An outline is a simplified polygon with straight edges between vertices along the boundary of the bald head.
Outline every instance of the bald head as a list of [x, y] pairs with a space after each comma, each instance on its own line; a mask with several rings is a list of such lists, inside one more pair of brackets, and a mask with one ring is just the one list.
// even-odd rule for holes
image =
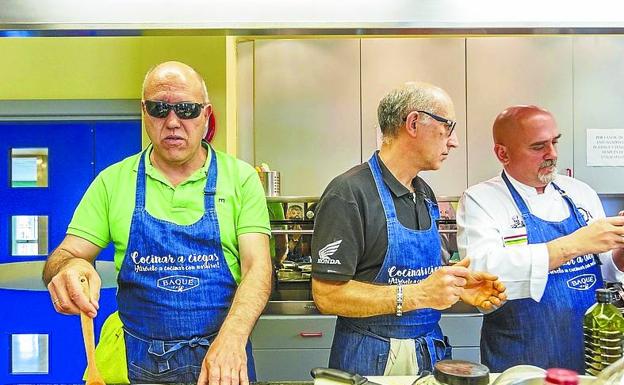
[[517, 105], [508, 108], [501, 112], [496, 118], [493, 125], [493, 138], [495, 144], [509, 145], [510, 139], [517, 137], [519, 132], [523, 127], [531, 125], [533, 122], [546, 119], [554, 121], [554, 118], [550, 112], [540, 107], [532, 105]]
[[442, 89], [429, 83], [421, 82], [408, 82], [402, 86], [391, 91], [385, 96], [381, 100], [378, 107], [378, 119], [380, 128], [384, 138], [388, 138], [395, 137], [398, 133], [401, 126], [405, 123], [404, 121], [409, 113], [416, 110], [438, 113], [442, 111], [453, 119], [455, 115], [454, 107], [450, 96]]
[[493, 127], [494, 144], [494, 151], [498, 159], [502, 164], [507, 174], [524, 184], [536, 188], [538, 193], [543, 192], [546, 185], [554, 180], [557, 174], [557, 145], [561, 136], [553, 115], [545, 109], [535, 106], [520, 105], [510, 107], [499, 114], [495, 120]]
[[157, 65], [148, 71], [143, 82], [142, 96], [144, 100], [147, 94], [152, 94], [158, 91], [166, 91], [176, 86], [183, 86], [193, 93], [197, 92], [201, 95], [203, 103], [208, 103], [209, 99], [205, 83], [202, 77], [196, 70], [184, 63], [175, 61], [169, 61]]

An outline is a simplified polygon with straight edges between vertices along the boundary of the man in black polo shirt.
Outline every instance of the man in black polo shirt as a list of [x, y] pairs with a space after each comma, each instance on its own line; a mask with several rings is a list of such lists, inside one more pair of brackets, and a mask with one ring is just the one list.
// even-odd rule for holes
[[378, 117], [384, 143], [367, 163], [357, 166], [337, 177], [328, 185], [318, 205], [312, 243], [313, 279], [313, 295], [320, 312], [339, 315], [330, 358], [330, 367], [368, 375], [408, 375], [431, 369], [437, 360], [450, 358], [450, 348], [439, 327], [440, 311], [460, 300], [485, 308], [500, 304], [505, 298], [504, 287], [496, 277], [486, 273], [468, 271], [468, 258], [453, 267], [442, 267], [440, 240], [435, 221], [439, 214], [433, 191], [417, 174], [422, 170], [438, 170], [451, 149], [458, 146], [453, 102], [443, 89], [424, 83], [409, 83], [385, 96], [378, 106]]

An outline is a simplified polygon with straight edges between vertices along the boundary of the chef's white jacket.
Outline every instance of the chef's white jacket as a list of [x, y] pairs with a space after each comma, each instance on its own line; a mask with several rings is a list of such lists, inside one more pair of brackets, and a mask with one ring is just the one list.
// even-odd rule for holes
[[[508, 299], [531, 298], [538, 302], [541, 298], [547, 282], [549, 258], [546, 243], [526, 244], [526, 231], [522, 217], [503, 179], [499, 175], [489, 180], [468, 188], [460, 199], [457, 215], [458, 234], [457, 238], [459, 252], [462, 258], [471, 257], [471, 270], [486, 271], [496, 275], [506, 284]], [[532, 214], [546, 221], [560, 221], [568, 217], [569, 209], [563, 197], [551, 184], [547, 185], [543, 194], [538, 194], [535, 188], [522, 184], [507, 174], [510, 181], [524, 200]], [[605, 217], [604, 210], [596, 192], [584, 182], [559, 174], [554, 181], [568, 195], [588, 222]], [[600, 254], [603, 279], [609, 281], [622, 281], [624, 274], [617, 269], [609, 252]]]

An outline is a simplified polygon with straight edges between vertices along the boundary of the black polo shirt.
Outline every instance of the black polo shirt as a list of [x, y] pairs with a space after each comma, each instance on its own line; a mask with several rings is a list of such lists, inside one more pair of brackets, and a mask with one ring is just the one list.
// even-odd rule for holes
[[[371, 282], [376, 277], [383, 263], [388, 244], [386, 219], [380, 197], [370, 168], [368, 163], [363, 163], [338, 176], [328, 184], [316, 208], [314, 231], [312, 239], [312, 273], [313, 277], [325, 280], [343, 281], [354, 280]], [[400, 223], [407, 228], [421, 230], [430, 229], [431, 222], [425, 201], [425, 197], [436, 203], [433, 191], [422, 178], [417, 176], [412, 181], [414, 195], [395, 178], [376, 153], [381, 168], [383, 180], [390, 190]]]

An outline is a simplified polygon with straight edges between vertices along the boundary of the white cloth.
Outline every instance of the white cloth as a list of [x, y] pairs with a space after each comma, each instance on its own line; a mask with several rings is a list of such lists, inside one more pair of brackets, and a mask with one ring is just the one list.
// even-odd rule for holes
[[[458, 236], [458, 248], [462, 258], [468, 256], [471, 260], [471, 269], [490, 272], [498, 276], [506, 284], [508, 299], [531, 298], [537, 301], [541, 299], [547, 282], [549, 257], [546, 244], [526, 244], [526, 231], [521, 216], [503, 179], [499, 176], [471, 187], [465, 191], [460, 201], [457, 214]], [[550, 183], [542, 194], [538, 194], [535, 188], [522, 184], [507, 174], [510, 181], [524, 200], [532, 214], [542, 219], [550, 221], [560, 221], [568, 217], [569, 211], [564, 199]], [[605, 217], [604, 210], [596, 192], [586, 184], [578, 180], [562, 175], [557, 175], [555, 182], [571, 199], [588, 222]], [[602, 262], [602, 272], [604, 280], [613, 281], [622, 281], [624, 274], [617, 269], [611, 257], [611, 251], [599, 255]]]
[[390, 348], [387, 361], [384, 372], [384, 376], [397, 376], [414, 375], [418, 374], [419, 370], [416, 354], [415, 339], [400, 339], [390, 338]]

